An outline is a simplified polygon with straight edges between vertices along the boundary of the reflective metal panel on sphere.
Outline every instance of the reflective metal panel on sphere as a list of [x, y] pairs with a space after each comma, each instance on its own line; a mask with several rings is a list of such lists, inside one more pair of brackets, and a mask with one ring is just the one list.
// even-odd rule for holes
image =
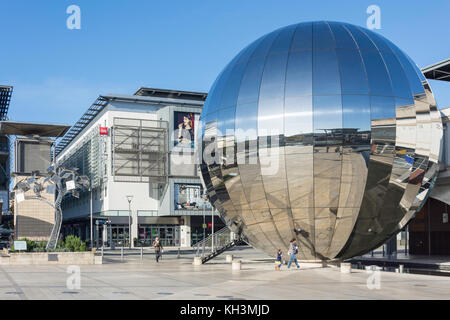
[[218, 76], [209, 93], [200, 121], [199, 139], [202, 152], [201, 170], [209, 198], [232, 229], [242, 234], [251, 245], [273, 256], [279, 248], [286, 252], [291, 239], [296, 238], [299, 245], [299, 260], [345, 259], [365, 253], [381, 245], [405, 226], [427, 198], [437, 175], [442, 131], [442, 125], [433, 95], [424, 76], [410, 58], [390, 41], [372, 31], [346, 23], [334, 22], [308, 22], [285, 27], [263, 36], [241, 51]]

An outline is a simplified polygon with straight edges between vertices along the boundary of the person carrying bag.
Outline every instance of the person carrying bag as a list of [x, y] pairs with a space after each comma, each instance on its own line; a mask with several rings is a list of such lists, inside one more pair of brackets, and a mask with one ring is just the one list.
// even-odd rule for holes
[[300, 267], [297, 260], [296, 255], [298, 252], [298, 247], [296, 241], [296, 239], [295, 238], [290, 241], [290, 244], [288, 253], [290, 257], [289, 262], [287, 268], [289, 269], [291, 265], [292, 262], [295, 262], [298, 270]]

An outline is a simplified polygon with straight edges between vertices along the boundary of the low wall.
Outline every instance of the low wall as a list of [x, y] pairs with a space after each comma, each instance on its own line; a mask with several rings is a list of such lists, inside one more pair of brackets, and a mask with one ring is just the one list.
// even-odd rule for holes
[[16, 253], [2, 254], [0, 257], [0, 265], [83, 265], [102, 264], [102, 258], [101, 256], [89, 251], [90, 252], [53, 252], [49, 253], [45, 252], [21, 253]]

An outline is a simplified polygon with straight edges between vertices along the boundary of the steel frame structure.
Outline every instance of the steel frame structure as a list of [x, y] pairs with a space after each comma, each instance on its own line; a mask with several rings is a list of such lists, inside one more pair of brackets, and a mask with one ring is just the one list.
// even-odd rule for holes
[[[11, 162], [10, 152], [11, 148], [11, 141], [8, 135], [0, 135], [0, 169], [4, 175], [6, 180], [4, 184], [6, 187], [4, 188], [0, 187], [0, 191], [8, 191], [9, 186], [10, 182]], [[7, 120], [7, 115], [13, 91], [13, 87], [0, 85], [0, 120], [2, 121]], [[0, 215], [3, 214], [3, 208], [0, 208]]]
[[56, 156], [58, 156], [61, 151], [65, 149], [92, 120], [105, 108], [108, 103], [108, 99], [100, 95], [97, 99], [85, 113], [66, 134], [56, 146]]
[[140, 182], [162, 184], [167, 184], [168, 180], [168, 122], [157, 120], [147, 120], [123, 118], [114, 118], [111, 130], [111, 141], [112, 159], [111, 164], [114, 181], [127, 182]]
[[450, 81], [450, 58], [436, 63], [432, 65], [425, 67], [421, 70], [426, 78], [432, 80]]
[[10, 102], [13, 90], [13, 86], [4, 86], [0, 85], [0, 120], [6, 120]]

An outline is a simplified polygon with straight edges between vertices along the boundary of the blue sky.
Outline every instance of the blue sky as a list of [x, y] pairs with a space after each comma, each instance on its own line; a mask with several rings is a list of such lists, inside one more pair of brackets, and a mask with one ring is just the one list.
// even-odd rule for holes
[[[411, 56], [414, 61], [421, 67], [450, 57], [448, 18], [450, 4], [449, 0], [421, 1], [371, 1], [269, 0], [203, 0], [167, 0], [163, 1], [143, 0], [70, 0], [47, 1], [0, 0], [0, 30], [2, 30], [0, 54], [0, 84], [14, 85], [14, 92], [9, 114], [11, 120], [56, 123], [73, 124], [100, 94], [116, 93], [131, 94], [142, 86], [207, 92], [220, 71], [242, 48], [255, 39], [277, 28], [302, 21], [321, 20], [343, 21], [366, 27], [367, 15], [366, 10], [369, 5], [376, 4], [381, 8], [381, 30], [376, 30], [392, 41]], [[67, 30], [66, 25], [66, 7], [76, 3], [81, 9], [81, 30]], [[450, 106], [450, 84], [431, 81], [439, 107]]]

